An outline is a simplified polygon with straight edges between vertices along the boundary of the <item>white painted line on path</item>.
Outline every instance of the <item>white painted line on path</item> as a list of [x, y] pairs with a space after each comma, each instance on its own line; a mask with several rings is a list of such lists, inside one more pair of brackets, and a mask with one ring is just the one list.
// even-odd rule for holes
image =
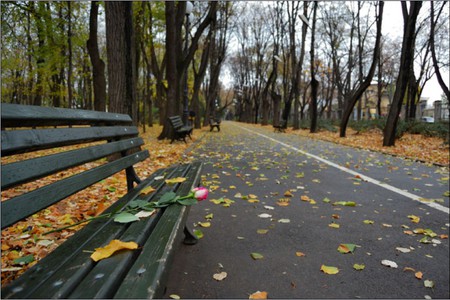
[[345, 167], [339, 165], [330, 161], [315, 155], [304, 151], [278, 140], [258, 132], [254, 131], [250, 129], [233, 124], [233, 125], [243, 129], [247, 131], [265, 138], [277, 143], [283, 146], [310, 157], [329, 165], [340, 170], [348, 173], [352, 175], [357, 176], [363, 180], [366, 181], [393, 192], [419, 202], [430, 207], [438, 210], [448, 214], [450, 213], [449, 208], [441, 205], [435, 202], [427, 202], [420, 200], [424, 198], [411, 193], [395, 187], [388, 184], [354, 171]]

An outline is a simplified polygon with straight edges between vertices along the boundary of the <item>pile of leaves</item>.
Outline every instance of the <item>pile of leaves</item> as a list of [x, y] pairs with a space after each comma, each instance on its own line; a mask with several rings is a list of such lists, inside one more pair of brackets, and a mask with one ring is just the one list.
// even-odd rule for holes
[[[1, 241], [2, 257], [2, 285], [12, 281], [37, 262], [51, 252], [86, 224], [85, 223], [60, 231], [44, 234], [54, 229], [68, 226], [99, 215], [113, 203], [127, 192], [125, 171], [122, 171], [44, 210], [2, 231]], [[162, 130], [161, 126], [156, 125], [140, 132], [140, 136], [144, 139], [145, 145], [142, 147], [150, 152], [150, 157], [134, 166], [140, 178], [148, 177], [158, 169], [166, 167], [181, 161], [186, 162], [190, 157], [182, 157], [184, 152], [192, 143], [175, 142], [171, 145], [169, 140], [158, 141], [157, 137]], [[102, 164], [102, 161], [95, 161], [39, 180], [31, 183], [21, 185], [1, 192], [2, 201], [27, 192], [50, 183], [55, 180], [71, 176], [84, 170], [92, 168]], [[28, 159], [40, 155], [47, 155], [49, 150], [36, 153], [7, 157], [2, 157], [1, 163], [6, 164], [17, 160]], [[193, 141], [202, 134], [198, 129], [193, 135]], [[62, 152], [75, 147], [63, 147]]]
[[357, 131], [348, 127], [346, 138], [340, 138], [339, 133], [325, 130], [312, 134], [306, 129], [296, 130], [288, 129], [287, 132], [293, 134], [330, 141], [335, 143], [389, 154], [427, 163], [445, 166], [449, 166], [449, 145], [444, 143], [443, 138], [434, 137], [418, 134], [404, 133], [402, 137], [397, 140], [394, 147], [383, 147], [383, 132], [379, 129], [372, 129], [365, 131]]

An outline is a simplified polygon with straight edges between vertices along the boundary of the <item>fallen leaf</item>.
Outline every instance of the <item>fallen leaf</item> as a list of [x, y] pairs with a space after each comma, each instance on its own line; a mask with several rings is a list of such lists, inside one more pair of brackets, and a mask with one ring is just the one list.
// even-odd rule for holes
[[419, 223], [420, 221], [420, 217], [413, 215], [408, 215], [408, 217], [411, 221], [411, 222], [415, 223]]
[[171, 294], [170, 296], [169, 294], [169, 298], [178, 300], [182, 298], [180, 296], [175, 294]]
[[280, 223], [290, 223], [290, 219], [281, 219], [277, 221]]
[[213, 278], [218, 281], [221, 281], [227, 277], [227, 273], [225, 272], [220, 272], [222, 273], [217, 273], [213, 275]]
[[382, 265], [393, 268], [398, 268], [397, 262], [396, 264], [395, 262], [388, 260], [382, 260], [381, 263]]
[[284, 195], [286, 197], [293, 197], [293, 195], [289, 190], [285, 192]]
[[268, 210], [274, 210], [274, 207], [265, 205], [264, 208]]
[[337, 249], [339, 252], [344, 254], [349, 253], [353, 253], [356, 247], [356, 245], [354, 244], [340, 244]]
[[211, 226], [211, 222], [199, 222], [198, 225], [204, 228], [207, 228]]
[[17, 258], [13, 260], [13, 264], [18, 265], [25, 265], [30, 263], [34, 261], [35, 260], [33, 255], [31, 254], [26, 256]]
[[345, 206], [349, 206], [353, 207], [356, 206], [356, 203], [352, 201], [337, 201], [339, 202], [334, 202], [333, 204], [334, 206], [338, 205]]
[[411, 252], [411, 249], [407, 248], [400, 247], [396, 247], [396, 250], [401, 251], [399, 252], [406, 253]]
[[176, 184], [177, 183], [181, 183], [187, 180], [185, 179], [187, 178], [181, 177], [175, 177], [177, 178], [167, 179], [166, 178], [165, 182], [170, 185]]
[[104, 247], [98, 248], [96, 248], [94, 253], [91, 255], [91, 259], [92, 259], [96, 262], [98, 261], [109, 257], [116, 252], [123, 249], [128, 249], [133, 250], [138, 248], [138, 244], [134, 242], [123, 242], [119, 240], [112, 240], [109, 244]]
[[296, 256], [301, 257], [307, 256], [306, 255], [306, 254], [302, 252], [298, 251], [296, 252]]
[[249, 296], [249, 299], [267, 299], [267, 297], [268, 293], [264, 291], [262, 292], [258, 291], [254, 293]]
[[436, 285], [435, 284], [433, 281], [429, 280], [425, 280], [424, 282], [424, 286], [428, 288], [432, 288]]
[[339, 269], [335, 267], [331, 266], [322, 265], [320, 270], [325, 273], [331, 275], [333, 275], [339, 273]]
[[336, 223], [332, 223], [328, 225], [329, 227], [337, 229], [340, 228], [340, 225]]
[[195, 236], [199, 239], [203, 238], [204, 236], [203, 232], [199, 229], [194, 229], [193, 231]]
[[258, 253], [251, 253], [251, 257], [255, 260], [263, 259], [264, 257], [262, 254]]
[[272, 215], [265, 213], [258, 215], [258, 217], [263, 218], [271, 218], [272, 216]]
[[303, 195], [299, 198], [303, 201], [309, 202], [311, 200], [307, 195]]
[[415, 273], [415, 277], [420, 280], [422, 279], [423, 275], [423, 273], [419, 271]]
[[157, 212], [155, 211], [157, 210], [152, 210], [154, 211], [141, 211], [135, 214], [136, 217], [140, 218], [144, 218], [149, 217]]
[[149, 186], [141, 190], [140, 194], [142, 195], [146, 195], [155, 191], [157, 190], [151, 186]]
[[269, 231], [266, 229], [258, 229], [257, 232], [259, 234], [265, 234]]
[[365, 269], [365, 265], [363, 264], [354, 264], [353, 267], [354, 269], [360, 271], [364, 269]]
[[363, 223], [366, 224], [374, 224], [374, 221], [372, 220], [364, 220]]
[[403, 271], [405, 272], [408, 271], [415, 272], [415, 269], [410, 267], [404, 267]]

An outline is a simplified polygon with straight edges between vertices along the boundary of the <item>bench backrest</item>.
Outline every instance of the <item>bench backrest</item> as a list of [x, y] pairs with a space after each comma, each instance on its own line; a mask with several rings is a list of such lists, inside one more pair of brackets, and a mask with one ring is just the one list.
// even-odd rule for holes
[[176, 116], [169, 117], [169, 119], [171, 123], [174, 128], [175, 129], [176, 129], [180, 128], [184, 126], [184, 124], [180, 116], [178, 115]]
[[[7, 200], [1, 202], [1, 229], [7, 227], [85, 188], [122, 170], [126, 170], [128, 190], [133, 187], [133, 183], [140, 181], [134, 170], [133, 165], [146, 159], [149, 155], [148, 151], [140, 151], [143, 140], [138, 137], [138, 130], [128, 115], [93, 111], [8, 104], [1, 103], [1, 153], [2, 157], [31, 152], [48, 149], [54, 149], [64, 151], [54, 154], [43, 153], [43, 156], [28, 159], [24, 159], [18, 155], [16, 161], [2, 165], [1, 176], [1, 186], [2, 190], [39, 179], [49, 175], [94, 161], [103, 160], [103, 164]], [[79, 145], [76, 149], [65, 150], [62, 146]], [[112, 162], [107, 158], [117, 154], [121, 156]]]

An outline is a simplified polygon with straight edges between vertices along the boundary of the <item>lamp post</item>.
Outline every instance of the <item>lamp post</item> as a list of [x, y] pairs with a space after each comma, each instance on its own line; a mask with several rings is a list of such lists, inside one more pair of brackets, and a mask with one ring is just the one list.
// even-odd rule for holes
[[[183, 123], [186, 124], [188, 123], [189, 110], [188, 87], [188, 64], [186, 64], [186, 66], [184, 74], [184, 92], [183, 99], [184, 97], [183, 112]], [[188, 53], [188, 43], [189, 29], [190, 21], [189, 17], [193, 9], [193, 5], [192, 2], [188, 1], [186, 3], [186, 7], [185, 16], [186, 14], [185, 35], [184, 56], [186, 60]]]

